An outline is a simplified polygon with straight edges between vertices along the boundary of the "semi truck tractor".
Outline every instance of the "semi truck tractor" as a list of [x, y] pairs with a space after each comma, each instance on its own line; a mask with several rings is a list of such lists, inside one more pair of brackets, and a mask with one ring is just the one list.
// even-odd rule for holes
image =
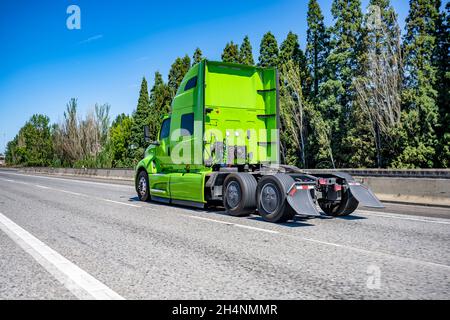
[[223, 206], [228, 214], [235, 216], [244, 216], [258, 212], [264, 220], [275, 223], [288, 221], [296, 216], [315, 217], [324, 215], [337, 217], [350, 215], [360, 206], [383, 208], [382, 204], [368, 187], [356, 181], [349, 174], [336, 172], [312, 174], [293, 166], [280, 164], [280, 146], [279, 77], [276, 69], [202, 60], [188, 71], [181, 83], [171, 105], [171, 113], [163, 118], [156, 141], [150, 141], [149, 126], [144, 126], [144, 135], [149, 145], [142, 160], [136, 165], [135, 186], [140, 200], [203, 208], [207, 206]]

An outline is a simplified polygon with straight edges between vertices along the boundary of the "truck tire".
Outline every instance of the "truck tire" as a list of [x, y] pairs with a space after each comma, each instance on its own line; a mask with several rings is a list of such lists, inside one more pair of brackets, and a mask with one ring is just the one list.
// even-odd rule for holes
[[353, 196], [348, 189], [344, 194], [341, 201], [337, 203], [332, 204], [324, 202], [319, 201], [319, 205], [326, 215], [336, 217], [341, 217], [350, 215], [359, 207], [359, 203]]
[[149, 184], [149, 180], [147, 172], [143, 170], [139, 172], [139, 173], [136, 180], [136, 189], [138, 196], [141, 201], [147, 201], [150, 199]]
[[255, 211], [256, 207], [256, 193], [257, 181], [253, 175], [246, 173], [234, 173], [227, 176], [223, 185], [223, 204], [228, 214], [239, 217], [241, 216], [245, 216]]
[[291, 220], [295, 217], [295, 212], [287, 202], [287, 194], [289, 190], [295, 182], [293, 178], [284, 174], [278, 174], [270, 176], [264, 176], [259, 182], [257, 188], [257, 205], [259, 213], [265, 221], [276, 223], [284, 222]]

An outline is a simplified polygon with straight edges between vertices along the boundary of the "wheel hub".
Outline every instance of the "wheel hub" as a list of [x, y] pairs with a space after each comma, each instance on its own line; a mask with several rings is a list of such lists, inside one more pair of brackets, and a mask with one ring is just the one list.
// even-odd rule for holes
[[145, 177], [141, 177], [139, 180], [138, 186], [138, 190], [141, 196], [144, 196], [146, 194], [147, 188], [147, 183]]
[[279, 198], [278, 193], [276, 187], [272, 184], [269, 183], [264, 186], [261, 193], [261, 204], [264, 210], [270, 214], [275, 212], [279, 205]]
[[230, 208], [234, 208], [238, 206], [241, 199], [241, 192], [240, 187], [238, 183], [234, 181], [228, 184], [226, 197], [227, 195], [227, 202], [230, 207]]

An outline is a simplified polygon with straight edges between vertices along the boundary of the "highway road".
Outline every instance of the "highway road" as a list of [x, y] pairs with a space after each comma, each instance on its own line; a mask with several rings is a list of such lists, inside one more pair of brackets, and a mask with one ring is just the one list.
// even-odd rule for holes
[[264, 222], [257, 215], [246, 218], [229, 217], [219, 210], [198, 210], [137, 201], [133, 186], [126, 183], [46, 176], [28, 175], [7, 171], [0, 171], [0, 299], [450, 299], [450, 209], [398, 205], [390, 205], [382, 212], [364, 209], [347, 218], [331, 219], [326, 218], [298, 219], [294, 222], [277, 225]]

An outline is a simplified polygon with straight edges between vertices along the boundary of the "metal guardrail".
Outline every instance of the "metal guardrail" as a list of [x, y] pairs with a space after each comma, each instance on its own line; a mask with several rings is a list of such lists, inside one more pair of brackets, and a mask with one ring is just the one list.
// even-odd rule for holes
[[446, 179], [450, 179], [450, 169], [306, 169], [306, 171], [312, 174], [316, 173], [333, 172], [345, 172], [358, 177], [382, 177], [405, 178], [429, 178]]

